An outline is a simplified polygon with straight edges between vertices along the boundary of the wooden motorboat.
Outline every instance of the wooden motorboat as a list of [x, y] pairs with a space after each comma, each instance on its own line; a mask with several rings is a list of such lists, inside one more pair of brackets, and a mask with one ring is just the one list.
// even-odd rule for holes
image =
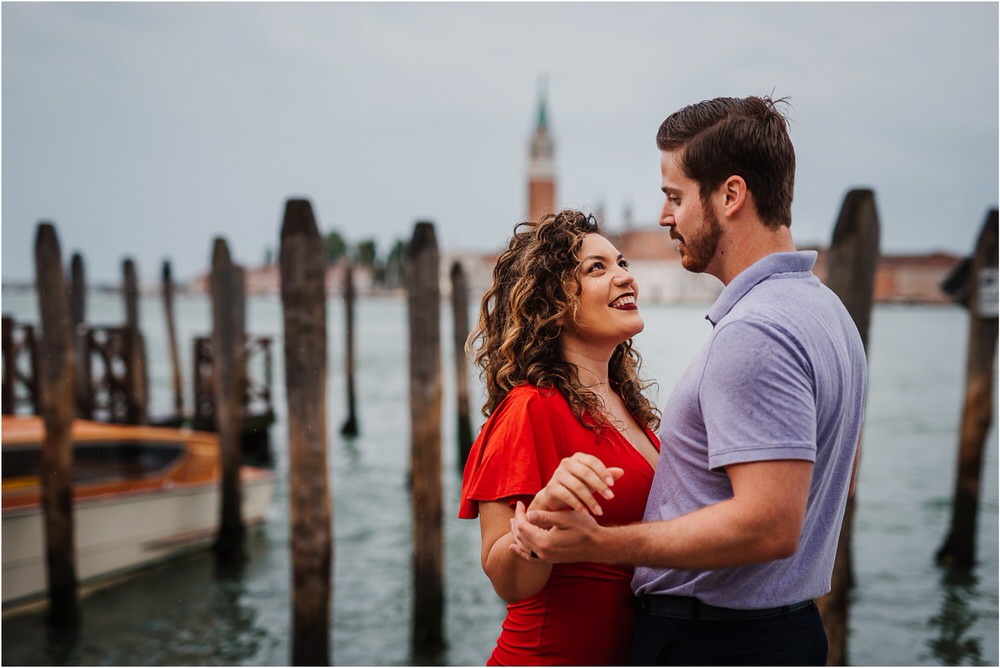
[[[83, 584], [96, 583], [210, 544], [218, 527], [221, 470], [217, 435], [211, 433], [182, 429], [107, 424], [77, 420], [72, 426], [74, 522], [77, 578]], [[2, 600], [4, 609], [42, 597], [47, 586], [39, 475], [44, 426], [39, 416], [2, 416]], [[264, 522], [273, 493], [274, 475], [268, 470], [244, 465], [241, 471], [244, 522], [249, 526]]]

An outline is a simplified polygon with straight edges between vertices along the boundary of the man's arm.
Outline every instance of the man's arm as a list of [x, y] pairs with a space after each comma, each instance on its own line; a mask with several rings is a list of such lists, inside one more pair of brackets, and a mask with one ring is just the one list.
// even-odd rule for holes
[[514, 542], [510, 549], [526, 558], [532, 550], [540, 559], [554, 563], [591, 561], [677, 568], [712, 569], [759, 563], [790, 556], [796, 552], [805, 514], [813, 467], [811, 461], [780, 460], [731, 465], [726, 468], [733, 490], [732, 498], [670, 520], [602, 528], [587, 514], [574, 511], [526, 511], [519, 505], [512, 525]]

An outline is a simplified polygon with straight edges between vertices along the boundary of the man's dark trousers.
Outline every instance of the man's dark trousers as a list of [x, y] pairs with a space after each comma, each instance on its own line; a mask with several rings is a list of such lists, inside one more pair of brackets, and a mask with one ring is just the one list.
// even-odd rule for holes
[[696, 602], [692, 611], [658, 610], [647, 604], [638, 622], [630, 657], [630, 665], [693, 666], [811, 665], [822, 666], [826, 664], [828, 644], [825, 630], [816, 605], [811, 602], [791, 610], [786, 609], [761, 618], [727, 618], [724, 609], [701, 606]]

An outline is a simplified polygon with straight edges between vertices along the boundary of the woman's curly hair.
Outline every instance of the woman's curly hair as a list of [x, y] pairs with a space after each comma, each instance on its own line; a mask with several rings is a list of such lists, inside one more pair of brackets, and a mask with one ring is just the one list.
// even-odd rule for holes
[[[481, 340], [475, 359], [487, 388], [488, 398], [481, 411], [488, 417], [514, 387], [527, 383], [543, 388], [556, 388], [568, 402], [575, 416], [585, 427], [594, 428], [583, 419], [587, 413], [602, 425], [610, 424], [599, 396], [579, 383], [575, 367], [562, 357], [560, 343], [561, 321], [573, 320], [579, 305], [581, 266], [580, 249], [586, 234], [601, 233], [595, 216], [568, 209], [541, 217], [538, 222], [522, 222], [516, 226], [508, 247], [500, 256], [493, 271], [493, 284], [483, 297], [478, 322], [467, 342], [466, 349], [471, 352]], [[655, 430], [659, 425], [659, 412], [642, 392], [653, 384], [642, 381], [637, 376], [642, 359], [629, 339], [616, 347], [609, 363], [609, 382], [642, 426]]]

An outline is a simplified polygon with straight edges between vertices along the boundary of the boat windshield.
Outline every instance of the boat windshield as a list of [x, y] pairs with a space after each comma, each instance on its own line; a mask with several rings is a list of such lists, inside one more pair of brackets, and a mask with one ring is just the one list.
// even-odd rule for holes
[[[143, 442], [107, 440], [82, 443], [76, 443], [73, 450], [73, 483], [119, 480], [139, 480], [159, 476], [180, 458], [185, 449], [183, 443], [163, 442], [151, 443]], [[27, 477], [38, 477], [41, 467], [41, 444], [4, 445], [2, 452], [2, 476], [4, 480]]]

